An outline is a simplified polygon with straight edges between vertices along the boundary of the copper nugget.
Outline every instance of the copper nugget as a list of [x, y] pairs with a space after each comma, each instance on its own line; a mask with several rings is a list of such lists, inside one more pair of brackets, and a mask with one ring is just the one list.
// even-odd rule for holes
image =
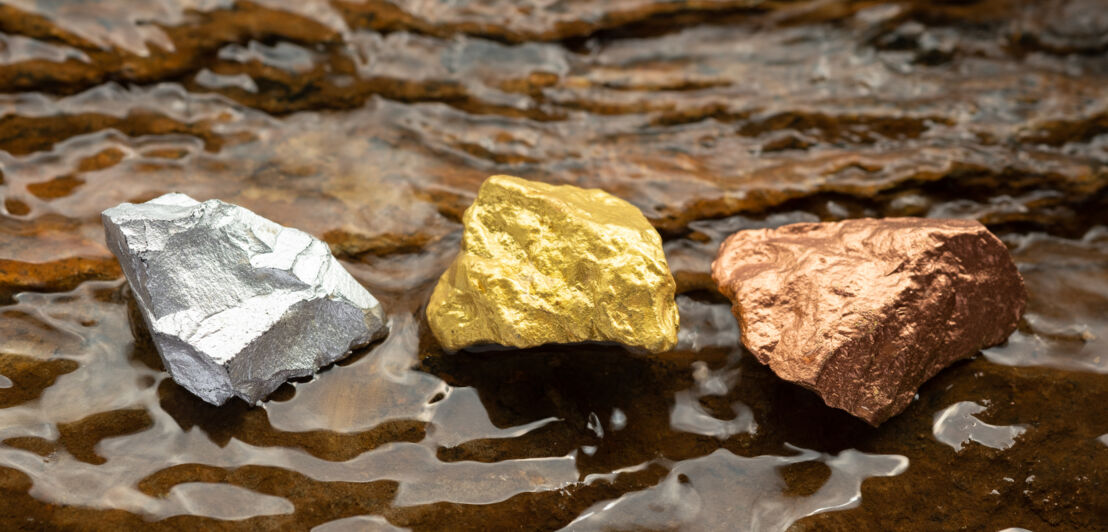
[[773, 229], [741, 231], [727, 238], [712, 266], [712, 276], [722, 293], [733, 301], [733, 312], [742, 326], [743, 344], [781, 378], [814, 390], [830, 406], [843, 409], [875, 426], [906, 409], [920, 385], [951, 363], [1006, 340], [1013, 331], [1026, 304], [1026, 288], [1004, 244], [977, 221], [905, 218], [848, 220], [840, 222], [795, 224]]

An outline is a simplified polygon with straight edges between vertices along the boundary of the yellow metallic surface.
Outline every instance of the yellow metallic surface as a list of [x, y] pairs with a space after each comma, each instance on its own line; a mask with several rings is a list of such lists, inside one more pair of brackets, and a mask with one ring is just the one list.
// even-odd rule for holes
[[660, 236], [636, 207], [603, 191], [569, 186], [555, 186], [502, 175], [489, 177], [481, 187], [474, 203], [465, 211], [461, 252], [437, 283], [426, 311], [431, 329], [440, 343], [448, 352], [482, 344], [523, 348], [553, 343], [612, 342], [655, 353], [672, 349], [677, 340], [678, 312], [674, 298], [675, 284], [665, 259]]

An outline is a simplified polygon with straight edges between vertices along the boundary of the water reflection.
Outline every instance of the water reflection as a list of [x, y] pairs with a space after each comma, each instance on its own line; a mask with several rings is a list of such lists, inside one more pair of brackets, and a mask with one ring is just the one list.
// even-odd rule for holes
[[390, 532], [408, 530], [391, 525], [387, 520], [379, 516], [367, 516], [363, 515], [334, 520], [315, 527], [310, 530], [313, 532]]
[[[898, 475], [908, 467], [908, 458], [896, 455], [872, 455], [849, 450], [834, 456], [798, 449], [794, 456], [768, 456], [744, 458], [722, 449], [704, 457], [684, 461], [674, 466], [669, 475], [658, 486], [595, 505], [567, 526], [566, 530], [607, 530], [640, 527], [655, 530], [713, 530], [730, 529], [753, 530], [785, 530], [800, 518], [818, 513], [855, 506], [861, 498], [860, 483], [868, 477]], [[805, 496], [789, 495], [780, 471], [789, 466], [814, 461], [825, 464], [831, 474], [815, 492]]]
[[196, 515], [225, 520], [239, 520], [261, 515], [284, 514], [292, 514], [295, 509], [291, 503], [285, 499], [261, 494], [232, 485], [195, 482], [174, 485], [165, 499], [160, 499], [159, 508], [148, 510], [160, 520], [177, 515]]
[[[1096, 529], [1108, 513], [1107, 485], [1108, 405], [1108, 262], [1104, 213], [1108, 203], [1104, 30], [1097, 2], [991, 3], [688, 2], [238, 2], [224, 1], [94, 2], [18, 0], [0, 8], [0, 197], [0, 499], [0, 526], [62, 528], [346, 529], [563, 528], [931, 529], [935, 523], [963, 528]], [[707, 274], [720, 241], [735, 230], [846, 217], [898, 215], [973, 217], [1003, 236], [1027, 281], [1031, 299], [1024, 322], [1008, 343], [950, 367], [925, 384], [906, 412], [876, 430], [778, 378], [741, 348], [738, 326]], [[391, 336], [314, 376], [284, 385], [261, 407], [205, 405], [165, 377], [104, 241], [98, 212], [119, 202], [148, 199], [169, 191], [230, 201], [323, 238], [390, 312]], [[682, 321], [677, 349], [654, 358], [596, 345], [446, 355], [428, 333], [421, 314], [432, 285], [458, 249], [459, 219], [481, 180], [493, 172], [604, 188], [636, 204], [661, 231], [678, 286]]]
[[1039, 365], [1081, 371], [1108, 372], [1108, 327], [1102, 318], [1108, 309], [1108, 278], [1103, 274], [1108, 267], [1108, 230], [1103, 226], [1094, 226], [1080, 240], [1062, 239], [1041, 233], [1012, 238], [1015, 244], [1013, 255], [1019, 265], [1030, 294], [1029, 310], [1024, 317], [1024, 324], [1010, 339], [1008, 345], [985, 350], [985, 355], [993, 362], [1009, 365]]
[[1003, 426], [991, 425], [980, 420], [975, 415], [987, 410], [986, 407], [970, 401], [963, 401], [954, 404], [936, 414], [933, 430], [935, 438], [951, 447], [956, 451], [961, 451], [964, 445], [972, 441], [991, 448], [1003, 450], [1015, 444], [1017, 437], [1024, 433], [1028, 428], [1019, 425]]

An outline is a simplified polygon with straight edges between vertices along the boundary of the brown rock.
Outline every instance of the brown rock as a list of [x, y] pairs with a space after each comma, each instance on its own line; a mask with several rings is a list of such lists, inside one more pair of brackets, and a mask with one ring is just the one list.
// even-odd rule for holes
[[712, 266], [712, 276], [722, 292], [733, 301], [733, 312], [740, 321], [744, 346], [782, 378], [816, 391], [828, 405], [845, 410], [875, 426], [904, 410], [921, 384], [951, 363], [1006, 340], [1016, 326], [1026, 302], [1025, 286], [1003, 243], [977, 221], [903, 218], [849, 220], [833, 223], [801, 223], [770, 229], [740, 231], [727, 238]]

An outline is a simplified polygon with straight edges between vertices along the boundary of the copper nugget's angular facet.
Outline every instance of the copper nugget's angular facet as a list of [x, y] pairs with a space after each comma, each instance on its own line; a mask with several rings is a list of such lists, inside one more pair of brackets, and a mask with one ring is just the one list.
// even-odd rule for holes
[[953, 362], [1004, 341], [1016, 327], [1027, 300], [1024, 284], [1003, 243], [977, 221], [894, 218], [846, 220], [842, 222], [794, 224], [774, 229], [740, 231], [726, 240], [712, 266], [712, 275], [722, 292], [733, 301], [733, 312], [741, 323], [743, 344], [780, 377], [816, 391], [828, 405], [845, 410], [875, 426], [904, 410], [922, 383]]
[[553, 343], [612, 342], [651, 352], [669, 351], [676, 343], [678, 314], [674, 298], [675, 284], [664, 255], [659, 234], [636, 207], [601, 190], [549, 185], [508, 176], [492, 176], [484, 182], [474, 203], [465, 211], [461, 252], [440, 279], [426, 309], [430, 327], [444, 349], [451, 351], [473, 346], [496, 345], [521, 348]]

